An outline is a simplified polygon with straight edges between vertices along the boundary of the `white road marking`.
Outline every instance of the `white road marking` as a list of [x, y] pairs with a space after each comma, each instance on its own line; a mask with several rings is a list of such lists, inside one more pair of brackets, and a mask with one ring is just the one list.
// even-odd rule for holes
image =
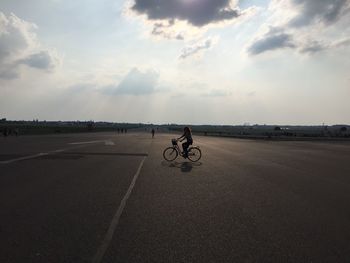
[[105, 143], [105, 145], [111, 146], [115, 145], [113, 141], [109, 140], [106, 140]]
[[116, 145], [110, 140], [95, 140], [97, 141], [93, 141], [79, 142], [69, 143], [69, 145], [79, 145], [77, 146], [64, 149], [60, 149], [51, 151], [45, 153], [41, 153], [27, 156], [22, 157], [4, 161], [0, 161], [0, 164], [9, 164], [15, 162], [24, 160], [33, 159], [48, 155], [60, 153], [65, 151], [77, 148], [84, 147], [84, 145], [89, 144], [101, 143], [104, 142], [106, 146], [107, 145]]
[[112, 239], [116, 228], [118, 226], [119, 220], [126, 205], [126, 203], [131, 194], [132, 191], [134, 187], [143, 165], [146, 158], [147, 157], [144, 157], [141, 162], [136, 173], [135, 174], [131, 183], [116, 212], [113, 218], [106, 234], [102, 243], [94, 257], [92, 261], [94, 263], [100, 263], [102, 260], [105, 254], [106, 250], [107, 250]]
[[60, 153], [65, 151], [68, 149], [58, 149], [60, 150], [55, 150], [51, 152], [53, 153]]
[[71, 145], [77, 145], [88, 144], [92, 144], [104, 142], [106, 141], [100, 140], [97, 141], [90, 141], [82, 142], [78, 142], [68, 143]]
[[7, 164], [19, 161], [31, 159], [37, 158], [39, 157], [48, 155], [50, 153], [41, 153], [33, 155], [17, 158], [5, 161], [0, 161], [0, 164]]
[[8, 160], [4, 161], [0, 161], [0, 164], [8, 164], [13, 163], [19, 161], [33, 159], [52, 154], [55, 154], [63, 152], [70, 150], [80, 148], [85, 146], [83, 145], [79, 145], [81, 146], [78, 146], [62, 149], [55, 150], [43, 153], [36, 154], [22, 157]]

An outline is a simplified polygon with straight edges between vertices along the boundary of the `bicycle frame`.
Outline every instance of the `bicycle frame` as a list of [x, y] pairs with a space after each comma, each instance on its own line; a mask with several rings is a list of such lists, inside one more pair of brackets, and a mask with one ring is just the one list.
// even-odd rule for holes
[[172, 144], [174, 149], [177, 151], [180, 156], [183, 156], [182, 152], [178, 144], [178, 142], [177, 140], [175, 145], [174, 143]]

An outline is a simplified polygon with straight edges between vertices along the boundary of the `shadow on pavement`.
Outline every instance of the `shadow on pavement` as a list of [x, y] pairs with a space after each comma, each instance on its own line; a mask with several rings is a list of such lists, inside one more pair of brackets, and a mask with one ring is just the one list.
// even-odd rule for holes
[[201, 162], [197, 162], [195, 163], [187, 161], [181, 162], [174, 161], [172, 162], [162, 161], [162, 165], [165, 166], [172, 168], [177, 168], [181, 170], [181, 172], [186, 173], [187, 173], [191, 172], [193, 168], [201, 166], [202, 164]]

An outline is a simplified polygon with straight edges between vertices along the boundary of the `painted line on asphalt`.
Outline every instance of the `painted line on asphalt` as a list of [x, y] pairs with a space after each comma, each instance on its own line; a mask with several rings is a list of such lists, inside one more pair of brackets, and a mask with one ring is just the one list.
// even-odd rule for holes
[[112, 152], [81, 152], [74, 151], [70, 152], [63, 153], [66, 155], [87, 155], [98, 156], [117, 156], [142, 157], [146, 157], [149, 155], [146, 153], [130, 153]]
[[78, 142], [68, 143], [71, 145], [76, 145], [89, 144], [93, 144], [98, 143], [105, 142], [105, 140], [98, 140], [96, 141], [92, 141]]
[[38, 158], [44, 156], [49, 155], [49, 153], [41, 153], [33, 155], [17, 158], [5, 161], [0, 161], [0, 164], [8, 164], [19, 161], [31, 159]]
[[106, 146], [107, 145], [114, 145], [114, 143], [110, 140], [95, 140], [97, 141], [93, 141], [79, 142], [69, 143], [69, 145], [77, 145], [76, 147], [72, 147], [68, 148], [55, 150], [43, 153], [36, 154], [22, 157], [8, 160], [4, 161], [0, 161], [0, 164], [7, 164], [14, 163], [14, 162], [26, 160], [38, 158], [44, 156], [48, 156], [46, 155], [61, 153], [69, 150], [78, 148], [83, 147], [87, 144], [92, 144], [104, 142]]
[[114, 142], [110, 140], [106, 140], [105, 143], [105, 145], [110, 146], [112, 146], [116, 144]]
[[0, 161], [0, 164], [8, 164], [20, 161], [34, 159], [39, 158], [43, 156], [52, 155], [64, 152], [69, 150], [76, 149], [84, 147], [84, 145], [81, 145], [77, 146], [68, 148], [55, 150], [43, 153], [36, 154], [22, 157], [17, 158], [4, 161]]
[[131, 183], [116, 212], [113, 218], [106, 234], [103, 241], [94, 257], [92, 261], [94, 263], [100, 263], [102, 260], [112, 240], [115, 231], [117, 227], [121, 216], [126, 205], [126, 203], [131, 194], [139, 175], [145, 160], [146, 160], [146, 157], [144, 157], [141, 162], [136, 173], [135, 174]]

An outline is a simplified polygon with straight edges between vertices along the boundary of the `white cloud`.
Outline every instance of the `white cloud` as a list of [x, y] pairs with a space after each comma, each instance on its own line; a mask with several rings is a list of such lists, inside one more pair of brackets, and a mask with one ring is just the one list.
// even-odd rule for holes
[[[270, 16], [266, 23], [262, 25], [257, 35], [249, 45], [247, 49], [248, 53], [252, 55], [256, 55], [267, 51], [285, 48], [292, 48], [303, 54], [307, 53], [310, 54], [325, 50], [343, 47], [350, 44], [348, 41], [341, 41], [350, 37], [349, 35], [341, 36], [342, 39], [329, 38], [326, 33], [345, 30], [344, 25], [338, 22], [349, 16], [350, 4], [350, 0], [326, 0], [322, 1], [316, 0], [272, 0], [268, 8]], [[266, 28], [270, 29], [266, 34]], [[278, 31], [275, 30], [277, 27]]]
[[231, 93], [229, 91], [221, 89], [213, 89], [203, 93], [200, 95], [203, 97], [211, 97], [209, 98], [218, 97], [226, 97], [231, 95]]
[[350, 46], [350, 38], [345, 38], [347, 39], [342, 39], [337, 41], [326, 43], [319, 41], [313, 40], [306, 43], [302, 46], [300, 47], [299, 52], [309, 54], [317, 53], [323, 51], [327, 50], [331, 50], [337, 48], [345, 47]]
[[48, 71], [53, 70], [60, 62], [60, 58], [56, 51], [43, 48], [35, 32], [38, 27], [34, 24], [23, 20], [12, 13], [7, 16], [4, 13], [0, 12], [0, 78], [7, 79], [15, 78], [19, 76], [19, 65], [25, 65], [30, 67]]
[[120, 82], [119, 84], [115, 85], [111, 85], [106, 87], [102, 89], [105, 93], [117, 95], [148, 95], [157, 92], [159, 76], [159, 74], [153, 70], [148, 70], [143, 72], [136, 68], [132, 68], [128, 73]]
[[183, 33], [179, 32], [177, 32], [171, 29], [175, 23], [174, 20], [170, 20], [166, 22], [157, 22], [153, 24], [153, 28], [151, 34], [155, 36], [161, 36], [167, 39], [173, 39], [180, 40], [184, 40], [184, 36]]
[[185, 59], [191, 56], [197, 55], [202, 53], [205, 49], [206, 50], [210, 49], [213, 45], [217, 43], [217, 38], [206, 38], [208, 39], [201, 40], [193, 44], [188, 46], [183, 49], [179, 58], [181, 59]]
[[299, 10], [298, 14], [289, 22], [289, 25], [295, 27], [301, 27], [309, 25], [316, 22], [322, 23], [326, 25], [332, 24], [336, 22], [345, 12], [349, 6], [349, 0], [322, 0], [324, 1], [316, 0], [292, 0], [294, 7]]
[[17, 77], [18, 77], [18, 73], [16, 69], [11, 65], [5, 65], [7, 64], [2, 65], [0, 62], [0, 79], [13, 79]]

